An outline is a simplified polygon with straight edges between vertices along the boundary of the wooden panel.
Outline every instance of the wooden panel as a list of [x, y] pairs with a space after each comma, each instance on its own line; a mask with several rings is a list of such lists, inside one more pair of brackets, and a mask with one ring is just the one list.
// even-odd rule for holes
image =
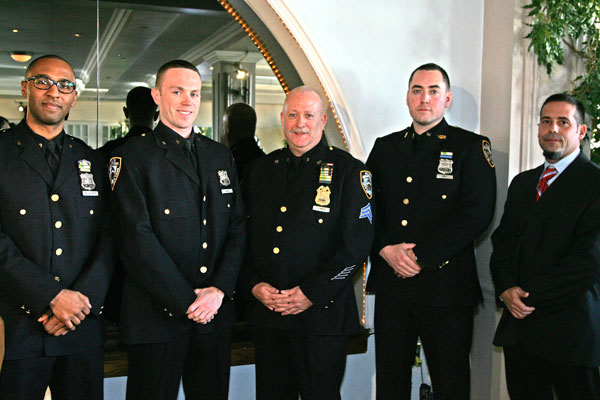
[[[247, 365], [254, 364], [254, 350], [251, 333], [251, 328], [245, 323], [236, 323], [233, 327], [232, 337], [231, 362], [231, 366]], [[109, 332], [107, 342], [105, 346], [104, 363], [104, 377], [113, 377], [126, 376], [128, 371], [126, 347], [118, 342], [118, 332]], [[350, 336], [348, 343], [347, 354], [357, 354], [366, 353], [367, 349], [367, 340], [371, 332], [363, 328], [360, 333]]]

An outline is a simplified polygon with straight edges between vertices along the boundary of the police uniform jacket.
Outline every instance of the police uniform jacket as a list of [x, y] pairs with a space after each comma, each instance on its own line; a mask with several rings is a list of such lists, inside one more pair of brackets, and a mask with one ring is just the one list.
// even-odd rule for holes
[[[64, 138], [57, 177], [54, 178], [43, 151], [23, 120], [19, 125], [0, 136], [0, 273], [0, 315], [5, 319], [6, 333], [6, 359], [61, 355], [79, 352], [102, 343], [101, 321], [99, 317], [111, 274], [113, 251], [107, 204], [110, 191], [104, 162], [99, 155], [80, 140], [67, 135]], [[50, 302], [63, 288], [78, 291], [89, 297], [92, 307], [91, 312], [76, 329], [63, 336], [57, 337], [47, 334], [37, 318], [47, 311]]]
[[[372, 256], [372, 268], [367, 287], [378, 292], [392, 293], [404, 300], [430, 306], [453, 306], [474, 305], [480, 300], [481, 296], [474, 255], [474, 240], [489, 226], [495, 206], [496, 183], [489, 139], [447, 124], [444, 118], [439, 124], [423, 134], [428, 136], [417, 153], [413, 154], [412, 127], [377, 139], [367, 162], [373, 172], [377, 203], [377, 217], [375, 241]], [[417, 276], [400, 280], [394, 273], [392, 268], [378, 255], [380, 250], [388, 245], [403, 243], [416, 243], [414, 250], [422, 270]]]
[[[217, 327], [229, 326], [234, 318], [231, 300], [244, 251], [245, 227], [243, 209], [235, 166], [230, 152], [226, 147], [196, 133], [194, 138], [199, 172], [192, 167], [181, 147], [184, 139], [161, 123], [152, 132], [131, 139], [119, 149], [109, 163], [118, 231], [120, 255], [127, 274], [122, 301], [120, 336], [126, 343], [159, 343], [174, 340], [186, 334], [211, 332]], [[198, 324], [187, 318], [186, 311], [196, 298], [194, 289], [215, 286], [225, 294], [221, 308], [213, 321], [206, 325]]]
[[530, 294], [522, 299], [525, 304], [535, 308], [532, 314], [519, 321], [505, 308], [495, 336], [494, 345], [509, 346], [519, 344], [538, 357], [564, 365], [597, 367], [600, 363], [600, 169], [581, 153], [556, 179], [536, 203], [536, 187], [543, 170], [543, 166], [521, 173], [514, 178], [509, 188], [503, 217], [499, 226], [492, 236], [494, 247], [490, 264], [497, 295], [501, 295], [506, 290], [517, 285]]
[[[343, 151], [332, 147], [327, 147], [321, 142], [303, 160], [304, 165], [294, 186], [287, 185], [287, 161], [291, 154], [287, 149], [277, 150], [251, 164], [242, 184], [248, 217], [248, 249], [244, 272], [244, 285], [249, 290], [259, 282], [266, 282], [279, 290], [290, 289], [299, 285], [303, 293], [314, 305], [298, 315], [283, 316], [270, 310], [252, 296], [250, 308], [250, 321], [258, 326], [285, 330], [294, 329], [306, 334], [340, 335], [359, 330], [358, 315], [352, 278], [362, 267], [368, 256], [373, 234], [371, 174], [362, 163]], [[317, 201], [319, 191], [323, 197]]]

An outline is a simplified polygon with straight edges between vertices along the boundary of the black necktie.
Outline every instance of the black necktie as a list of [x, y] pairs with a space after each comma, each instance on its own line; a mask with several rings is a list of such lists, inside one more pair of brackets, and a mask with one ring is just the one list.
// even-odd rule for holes
[[185, 140], [184, 145], [184, 152], [186, 156], [186, 157], [195, 171], [197, 171], [197, 161], [194, 146], [193, 138]]
[[303, 161], [302, 157], [291, 157], [288, 162], [288, 172], [287, 177], [288, 185], [293, 186], [299, 178], [302, 172], [303, 166]]
[[60, 158], [59, 151], [58, 147], [55, 141], [48, 141], [46, 149], [46, 159], [51, 170], [55, 178], [56, 177], [58, 170], [60, 162]]

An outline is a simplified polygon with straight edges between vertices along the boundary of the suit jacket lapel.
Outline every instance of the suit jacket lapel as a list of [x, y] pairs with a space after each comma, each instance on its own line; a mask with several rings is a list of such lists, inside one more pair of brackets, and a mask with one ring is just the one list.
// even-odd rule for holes
[[399, 154], [397, 158], [398, 162], [404, 165], [411, 163], [413, 159], [413, 150], [412, 139], [410, 131], [406, 130], [398, 134], [397, 141], [397, 147]]
[[35, 171], [39, 174], [49, 187], [52, 187], [54, 179], [52, 173], [44, 156], [43, 152], [35, 141], [27, 132], [27, 127], [23, 127], [16, 136], [16, 145], [22, 149], [21, 159]]
[[[202, 193], [207, 193], [208, 184], [211, 176], [205, 176], [208, 174], [217, 174], [217, 171], [211, 169], [212, 161], [212, 154], [206, 150], [206, 143], [205, 143], [197, 138], [195, 139], [196, 153], [199, 167], [202, 172], [200, 177], [202, 190]], [[189, 162], [185, 161], [189, 164]], [[196, 172], [196, 176], [198, 175]]]
[[60, 157], [60, 162], [57, 174], [53, 188], [59, 188], [68, 178], [75, 170], [75, 164], [78, 160], [76, 155], [73, 150], [71, 140], [69, 136], [65, 136]]
[[[582, 153], [556, 178], [556, 179], [546, 190], [537, 203], [539, 209], [544, 208], [549, 204], [553, 203], [553, 199], [565, 193], [570, 192], [570, 187], [575, 183], [576, 179], [582, 172], [586, 163], [588, 162], [588, 158]], [[540, 169], [538, 177], [541, 175], [542, 171]], [[535, 184], [537, 187], [537, 180]], [[534, 194], [535, 192], [535, 186], [534, 188]]]
[[285, 150], [281, 150], [279, 153], [277, 158], [273, 161], [272, 168], [272, 173], [270, 177], [262, 177], [265, 179], [273, 179], [276, 184], [277, 189], [277, 193], [280, 203], [284, 201], [287, 197], [287, 159]]

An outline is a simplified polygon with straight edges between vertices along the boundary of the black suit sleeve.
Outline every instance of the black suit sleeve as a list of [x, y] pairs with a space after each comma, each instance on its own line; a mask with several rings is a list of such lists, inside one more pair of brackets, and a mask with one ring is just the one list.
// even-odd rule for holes
[[129, 277], [147, 290], [158, 303], [163, 305], [175, 316], [183, 316], [196, 297], [194, 289], [181, 273], [155, 234], [151, 223], [148, 200], [148, 195], [144, 188], [145, 176], [141, 173], [132, 157], [123, 156], [122, 167], [113, 194], [113, 198], [116, 221], [120, 233], [119, 247], [124, 266]]
[[107, 213], [106, 218], [102, 228], [98, 234], [96, 240], [96, 244], [90, 256], [76, 281], [72, 284], [71, 289], [80, 292], [88, 297], [92, 306], [91, 312], [98, 317], [107, 292], [114, 265], [114, 244], [110, 222], [110, 218]]
[[514, 233], [511, 233], [513, 224], [512, 221], [513, 217], [511, 211], [515, 206], [514, 192], [515, 182], [520, 179], [518, 175], [509, 187], [503, 215], [499, 225], [492, 235], [493, 250], [490, 261], [490, 267], [495, 288], [496, 294], [498, 297], [507, 289], [518, 285], [515, 278], [516, 274], [513, 250], [511, 245]]

